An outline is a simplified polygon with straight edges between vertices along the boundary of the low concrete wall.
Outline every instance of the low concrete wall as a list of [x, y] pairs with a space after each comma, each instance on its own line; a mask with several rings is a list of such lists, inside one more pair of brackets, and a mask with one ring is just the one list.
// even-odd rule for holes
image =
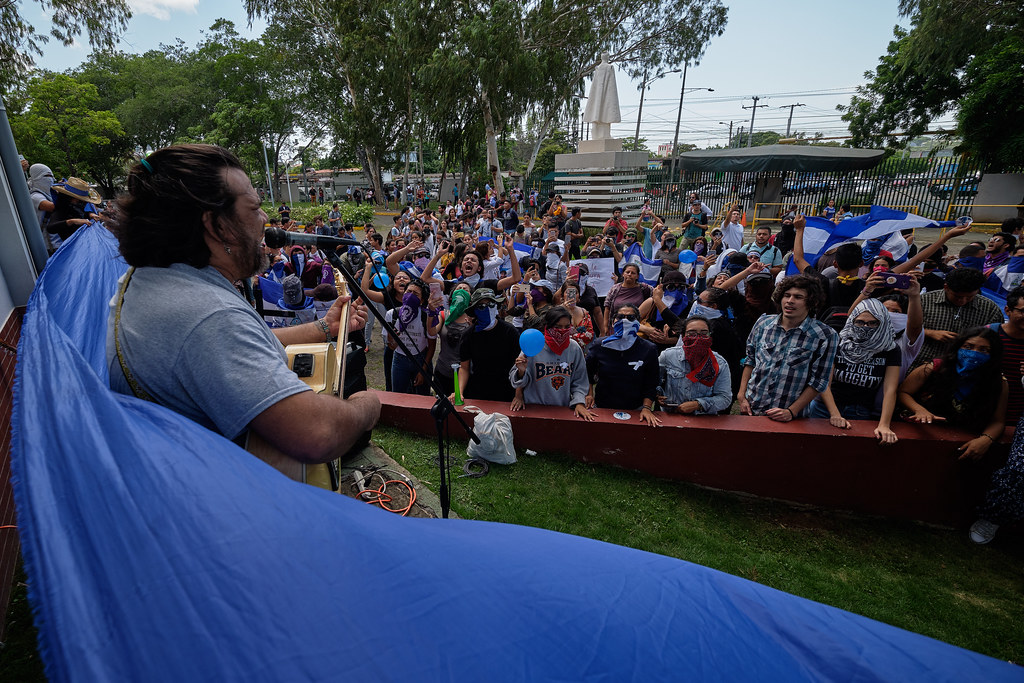
[[[990, 174], [983, 175], [978, 186], [978, 193], [974, 199], [974, 206], [969, 212], [976, 223], [999, 223], [1007, 218], [1020, 216], [1024, 217], [1024, 210], [1015, 206], [985, 206], [989, 205], [1024, 205], [1024, 174]], [[969, 211], [964, 209], [951, 215], [951, 219]]]
[[[506, 403], [469, 401], [487, 413], [498, 412], [511, 417], [517, 449], [564, 452], [582, 461], [612, 464], [661, 477], [765, 497], [877, 515], [960, 526], [973, 522], [972, 512], [998, 459], [1005, 458], [1006, 446], [997, 446], [983, 462], [958, 461], [957, 447], [973, 436], [945, 427], [895, 424], [899, 442], [881, 447], [873, 435], [874, 422], [857, 422], [851, 430], [839, 431], [824, 420], [802, 419], [782, 424], [763, 417], [730, 416], [704, 417], [665, 415], [663, 427], [653, 429], [638, 422], [638, 412], [632, 411], [629, 422], [613, 418], [611, 410], [600, 410], [596, 423], [584, 423], [566, 408], [534, 407], [511, 414]], [[381, 422], [424, 435], [434, 436], [434, 422], [428, 411], [434, 400], [427, 397], [378, 392], [383, 406]], [[452, 419], [451, 434], [462, 432]]]

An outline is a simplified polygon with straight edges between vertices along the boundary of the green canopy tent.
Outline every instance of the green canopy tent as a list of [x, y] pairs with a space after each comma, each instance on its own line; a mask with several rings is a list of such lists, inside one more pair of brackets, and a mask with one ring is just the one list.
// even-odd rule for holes
[[770, 171], [790, 171], [813, 172], [863, 170], [873, 168], [885, 158], [885, 150], [808, 146], [784, 145], [777, 144], [749, 148], [693, 151], [682, 153], [679, 157], [680, 168], [691, 171], [763, 172]]

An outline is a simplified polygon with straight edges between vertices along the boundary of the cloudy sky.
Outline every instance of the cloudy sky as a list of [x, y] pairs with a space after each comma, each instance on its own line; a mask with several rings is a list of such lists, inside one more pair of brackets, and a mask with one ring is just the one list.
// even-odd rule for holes
[[[902, 21], [897, 12], [897, 0], [786, 0], [774, 3], [761, 0], [725, 0], [730, 12], [725, 34], [712, 40], [700, 64], [688, 70], [686, 88], [714, 88], [714, 92], [690, 91], [684, 97], [679, 140], [703, 146], [726, 143], [729, 124], [749, 126], [751, 96], [761, 96], [755, 118], [755, 130], [773, 129], [785, 133], [790, 104], [802, 104], [793, 114], [793, 132], [822, 133], [826, 136], [846, 135], [846, 128], [834, 107], [848, 102], [854, 88], [864, 82], [863, 72], [874, 68], [892, 36], [893, 26]], [[218, 17], [230, 18], [245, 37], [256, 37], [265, 25], [258, 21], [250, 31], [241, 2], [212, 2], [208, 0], [130, 0], [135, 14], [120, 46], [127, 52], [143, 52], [180, 38], [191, 46]], [[650, 85], [644, 104], [640, 131], [651, 149], [674, 139], [682, 74], [670, 74]], [[634, 135], [639, 101], [639, 84], [618, 73], [617, 84], [623, 121], [612, 128], [616, 137]], [[88, 45], [66, 47], [50, 44], [38, 65], [55, 70], [71, 69], [87, 57]], [[35, 16], [37, 28], [45, 26], [45, 16]], [[38, 4], [26, 5], [38, 14]]]

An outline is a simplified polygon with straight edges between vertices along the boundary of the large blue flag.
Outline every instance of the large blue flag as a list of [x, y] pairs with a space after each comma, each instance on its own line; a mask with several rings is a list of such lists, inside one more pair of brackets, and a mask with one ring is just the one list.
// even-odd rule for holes
[[623, 251], [623, 266], [627, 263], [632, 263], [638, 266], [640, 273], [640, 280], [652, 286], [656, 286], [660, 277], [662, 266], [661, 260], [657, 260], [646, 257], [643, 252], [643, 246], [638, 242], [634, 242], [627, 249]]
[[19, 347], [12, 430], [12, 460], [19, 529], [45, 672], [50, 681], [319, 681], [356, 679], [490, 681], [950, 680], [1021, 681], [1022, 672], [1015, 666], [688, 562], [540, 529], [469, 521], [400, 518], [339, 494], [295, 483], [216, 434], [163, 407], [108, 391], [104, 351], [107, 303], [124, 268], [108, 231], [95, 225], [78, 231], [51, 260], [32, 295]]
[[[866, 262], [883, 250], [890, 252], [896, 261], [904, 261], [909, 247], [899, 231], [907, 229], [954, 227], [955, 221], [933, 221], [924, 217], [872, 204], [868, 213], [843, 220], [837, 224], [820, 217], [807, 216], [803, 242], [805, 258], [813, 267], [822, 254], [838, 244], [851, 241], [864, 242], [864, 256]], [[795, 275], [796, 269], [791, 260], [787, 273]]]

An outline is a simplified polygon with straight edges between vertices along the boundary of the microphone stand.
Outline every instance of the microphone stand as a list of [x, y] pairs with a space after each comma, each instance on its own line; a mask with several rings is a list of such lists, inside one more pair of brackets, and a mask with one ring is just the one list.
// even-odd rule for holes
[[[449, 415], [453, 415], [473, 442], [480, 444], [480, 439], [457, 411], [443, 390], [433, 373], [429, 373], [430, 383], [436, 395], [436, 399], [430, 411], [434, 419], [437, 433], [440, 480], [440, 499], [443, 518], [448, 518], [450, 507], [450, 496], [451, 476], [447, 455], [445, 427]], [[408, 358], [415, 358], [416, 354], [412, 353], [396, 330], [372, 304], [361, 288], [355, 277], [343, 263], [333, 248], [325, 251], [332, 265], [340, 271], [348, 283], [353, 300], [358, 296], [363, 299], [371, 313], [392, 336], [398, 345]], [[367, 266], [372, 266], [375, 273], [380, 276], [381, 272], [366, 247], [360, 244], [361, 249], [366, 253]]]

